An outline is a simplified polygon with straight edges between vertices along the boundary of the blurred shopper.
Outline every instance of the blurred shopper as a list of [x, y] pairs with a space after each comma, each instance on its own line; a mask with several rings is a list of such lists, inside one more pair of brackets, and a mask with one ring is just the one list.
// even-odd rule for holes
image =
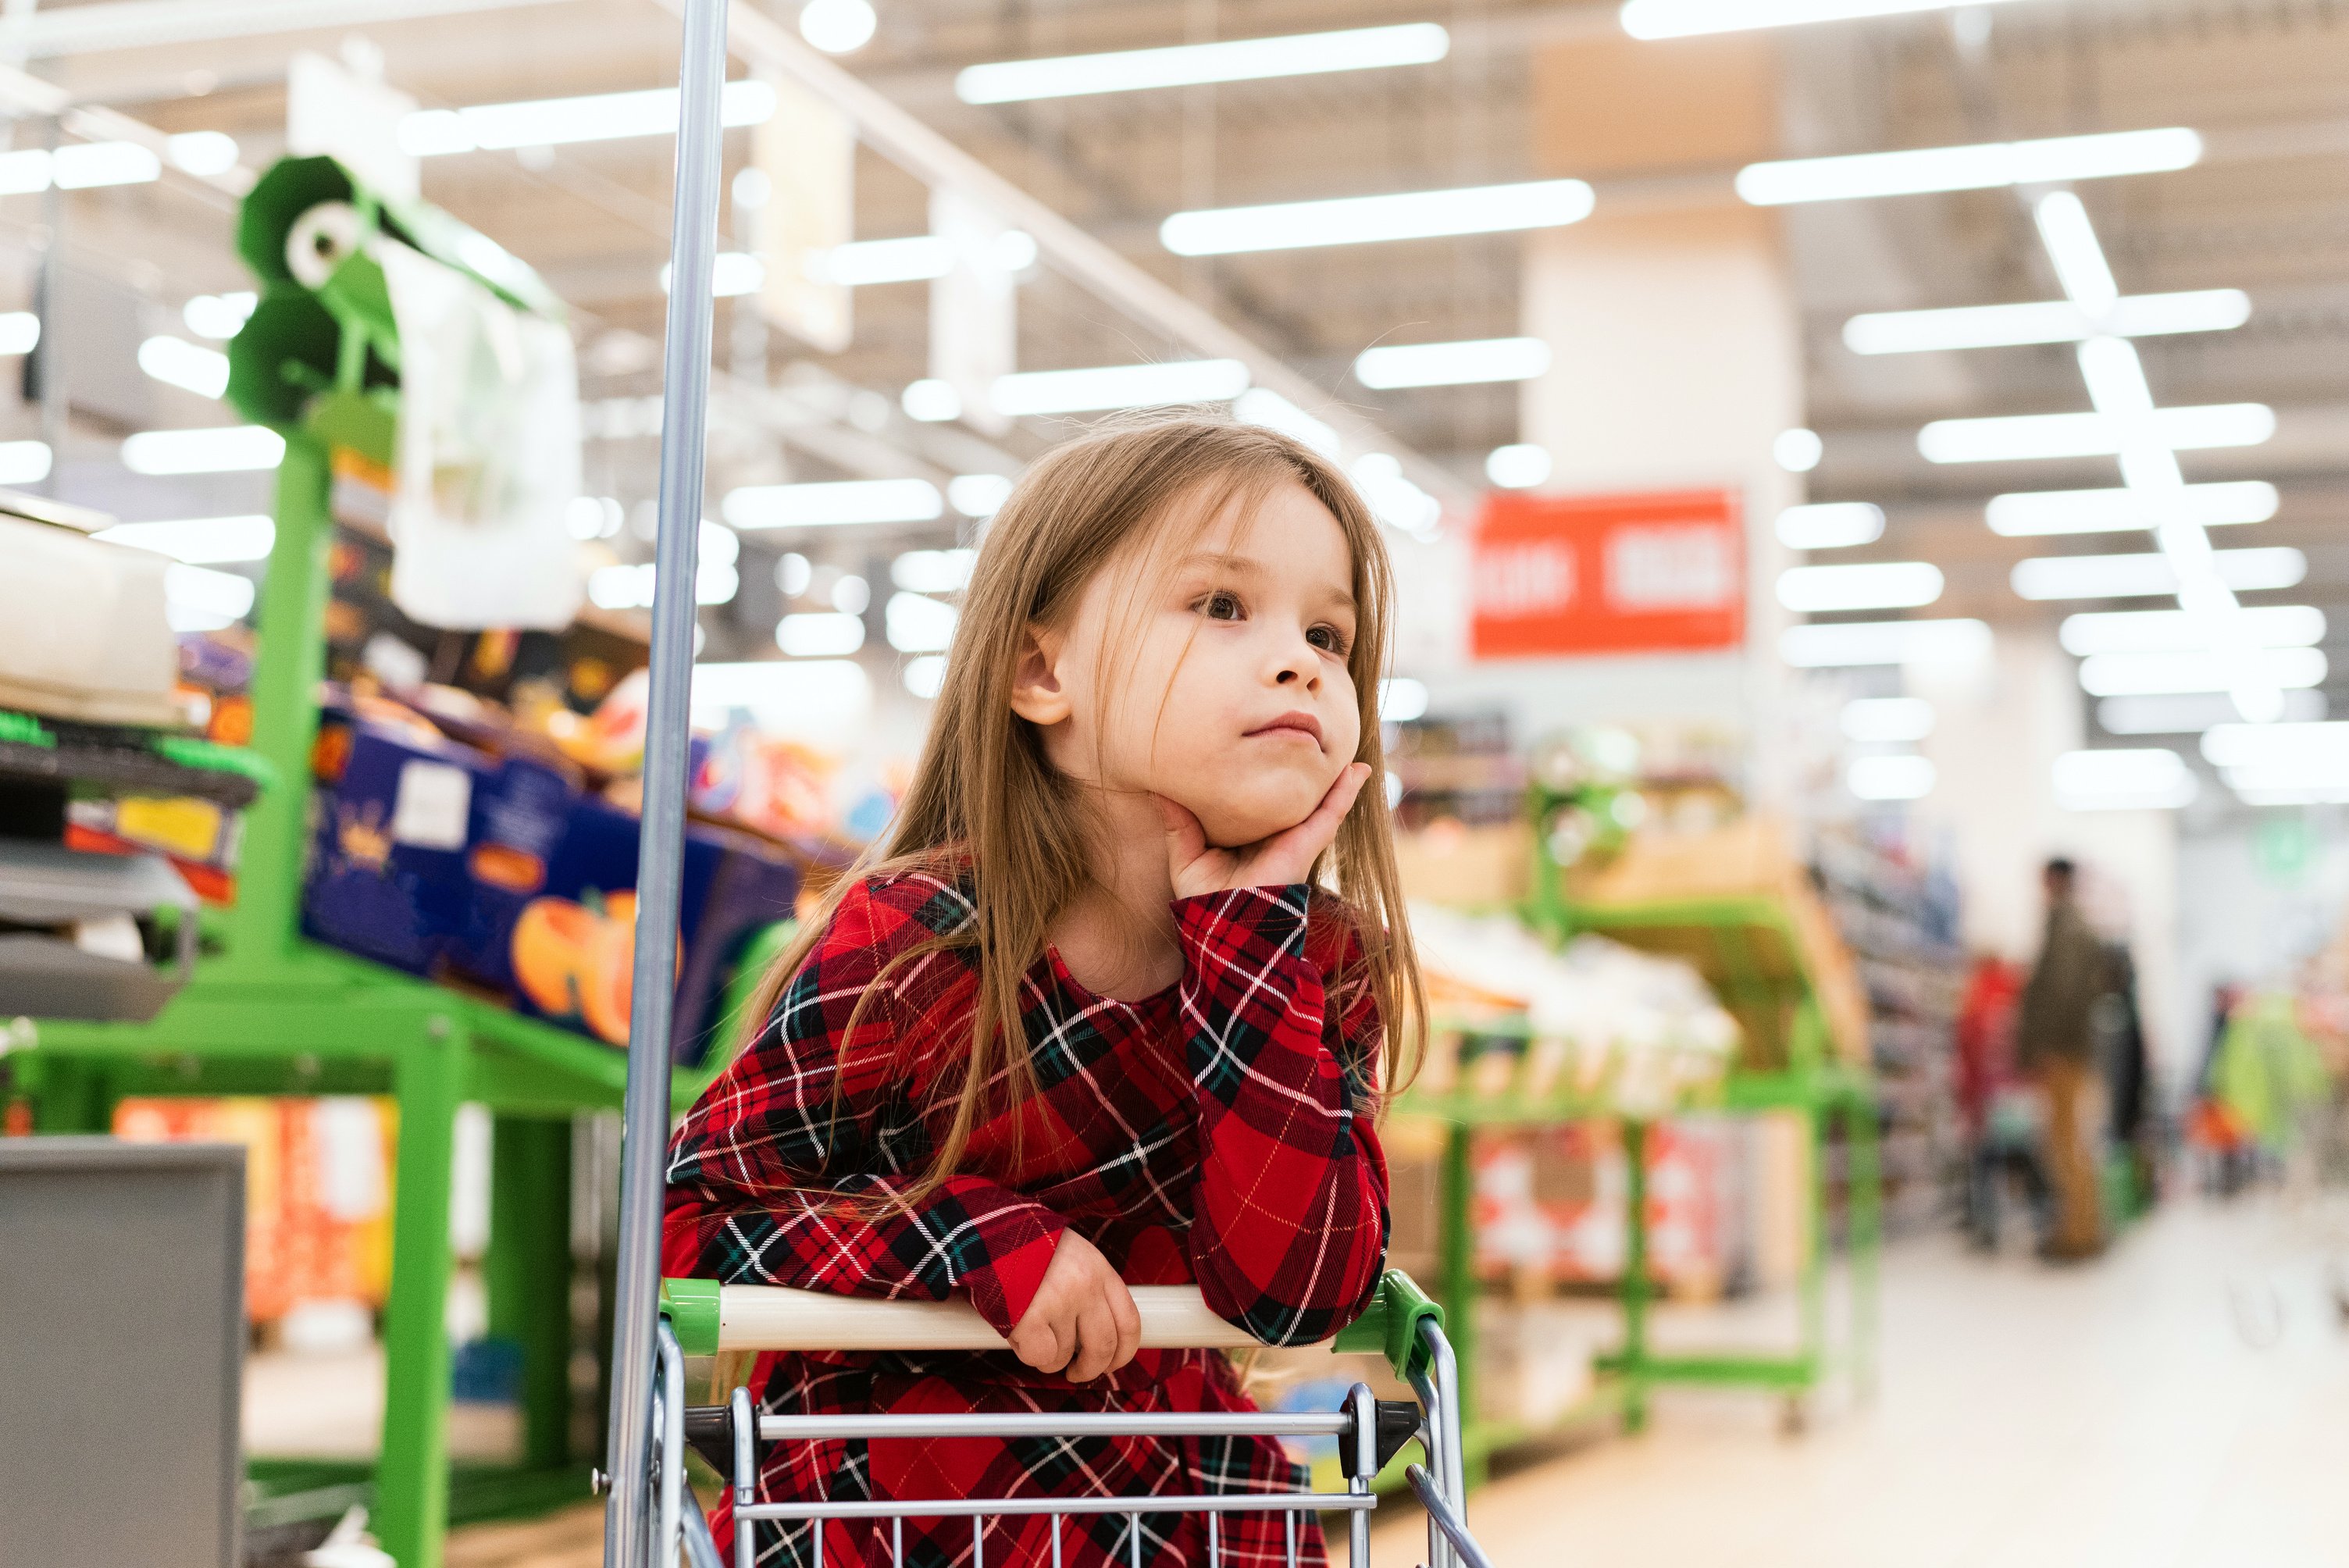
[[2101, 1056], [2108, 1109], [2107, 1127], [2112, 1147], [2125, 1158], [2128, 1186], [2116, 1201], [2127, 1212], [2110, 1216], [2116, 1225], [2144, 1212], [2153, 1202], [2155, 1187], [2153, 1121], [2150, 1104], [2150, 1063], [2137, 994], [2137, 979], [2133, 955], [2126, 944], [2115, 943], [2107, 950], [2108, 993], [2102, 1008], [2104, 1023]]
[[2075, 902], [2076, 873], [2073, 861], [2060, 857], [2047, 861], [2043, 877], [2048, 913], [2041, 951], [2022, 998], [2017, 1034], [2018, 1065], [2036, 1080], [2046, 1101], [2046, 1159], [2054, 1195], [2054, 1224], [2044, 1250], [2051, 1259], [2068, 1261], [2093, 1256], [2100, 1247], [2101, 1227], [2095, 1164], [2087, 1147], [2093, 1130], [2087, 1105], [2097, 1076], [2095, 1022], [2095, 1005], [2109, 989], [2109, 964], [2104, 946]]
[[1967, 1143], [1965, 1219], [1970, 1239], [1986, 1251], [1997, 1250], [2003, 1193], [2010, 1184], [2020, 1183], [2036, 1219], [2044, 1225], [2048, 1190], [2039, 1152], [2044, 1119], [2038, 1097], [2018, 1069], [2015, 1058], [2016, 1016], [2025, 977], [2019, 965], [1985, 954], [1975, 962], [1956, 1021], [1956, 1097]]

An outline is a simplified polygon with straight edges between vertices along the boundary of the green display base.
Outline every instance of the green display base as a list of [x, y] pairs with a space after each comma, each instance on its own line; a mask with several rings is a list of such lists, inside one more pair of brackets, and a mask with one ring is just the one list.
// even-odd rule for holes
[[[33, 1096], [39, 1132], [106, 1131], [116, 1102], [131, 1095], [391, 1094], [398, 1109], [391, 1284], [384, 1315], [387, 1394], [380, 1460], [374, 1468], [373, 1531], [403, 1568], [434, 1568], [450, 1520], [546, 1507], [585, 1494], [586, 1461], [568, 1455], [570, 1118], [577, 1111], [618, 1109], [625, 1090], [626, 1056], [612, 1047], [334, 951], [299, 941], [274, 961], [210, 963], [153, 1023], [134, 1026], [51, 1021], [36, 1025], [34, 1047], [11, 1057]], [[444, 1308], [450, 1274], [450, 1171], [458, 1106], [479, 1101], [497, 1116], [491, 1251], [484, 1264], [493, 1332], [523, 1346], [524, 1446], [534, 1465], [521, 1471], [459, 1470], [453, 1480], [445, 1451], [450, 1365]], [[672, 1103], [689, 1105], [719, 1068], [673, 1076]], [[528, 1477], [567, 1476], [562, 1486]]]

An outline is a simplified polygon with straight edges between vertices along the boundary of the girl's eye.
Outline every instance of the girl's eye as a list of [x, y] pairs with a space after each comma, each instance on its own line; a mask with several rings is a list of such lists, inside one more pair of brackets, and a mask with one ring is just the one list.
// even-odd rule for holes
[[1237, 595], [1226, 591], [1216, 591], [1199, 601], [1195, 608], [1207, 618], [1218, 620], [1237, 620], [1243, 617], [1243, 607]]
[[1348, 641], [1344, 634], [1335, 627], [1325, 624], [1313, 626], [1307, 632], [1307, 639], [1311, 645], [1337, 655], [1344, 655], [1348, 647]]

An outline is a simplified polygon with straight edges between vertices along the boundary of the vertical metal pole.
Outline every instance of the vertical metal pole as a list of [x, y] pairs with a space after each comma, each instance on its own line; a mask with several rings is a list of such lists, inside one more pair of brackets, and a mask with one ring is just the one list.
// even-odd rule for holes
[[726, 57], [727, 0], [688, 0], [684, 12], [670, 292], [667, 315], [653, 625], [617, 1260], [605, 1562], [607, 1568], [641, 1568], [650, 1514], [651, 1406], [665, 1149], [668, 1123], [673, 968], [677, 937], [688, 756], [689, 689], [713, 320], [713, 272], [721, 162], [720, 102]]

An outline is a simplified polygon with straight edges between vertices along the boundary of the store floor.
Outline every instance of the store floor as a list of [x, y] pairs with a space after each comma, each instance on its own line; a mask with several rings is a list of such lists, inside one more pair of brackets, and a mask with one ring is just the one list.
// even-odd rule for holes
[[[1661, 1393], [1648, 1434], [1593, 1441], [1503, 1475], [1475, 1496], [1471, 1519], [1499, 1568], [2240, 1568], [2349, 1563], [2349, 1318], [2333, 1297], [2335, 1260], [2349, 1268], [2349, 1212], [2264, 1200], [2221, 1208], [2183, 1202], [2146, 1222], [2096, 1264], [2054, 1272], [2018, 1253], [1985, 1260], [1940, 1238], [1897, 1245], [1886, 1260], [1880, 1392], [1864, 1407], [1824, 1400], [1803, 1436], [1781, 1435], [1776, 1403], [1746, 1395]], [[599, 1522], [593, 1508], [535, 1522], [469, 1527], [451, 1535], [452, 1568], [590, 1568], [600, 1561]], [[1400, 1507], [1374, 1538], [1373, 1568], [1409, 1568], [1423, 1556], [1423, 1526]]]
[[[1661, 1397], [1646, 1436], [1605, 1441], [1505, 1477], [1475, 1496], [1471, 1523], [1500, 1568], [1651, 1564], [1663, 1568], [2296, 1568], [2349, 1561], [2349, 1317], [2334, 1301], [2332, 1259], [2349, 1263], [2349, 1234], [2338, 1213], [2272, 1201], [2222, 1209], [2181, 1203], [2140, 1225], [2097, 1264], [2054, 1272], [2022, 1255], [1984, 1260], [1940, 1240], [1897, 1247], [1887, 1259], [1880, 1393], [1870, 1406], [1822, 1409], [1805, 1436], [1777, 1436], [1772, 1408], [1750, 1398], [1684, 1394]], [[1420, 1562], [1424, 1532], [1398, 1520], [1374, 1538], [1374, 1568]]]

